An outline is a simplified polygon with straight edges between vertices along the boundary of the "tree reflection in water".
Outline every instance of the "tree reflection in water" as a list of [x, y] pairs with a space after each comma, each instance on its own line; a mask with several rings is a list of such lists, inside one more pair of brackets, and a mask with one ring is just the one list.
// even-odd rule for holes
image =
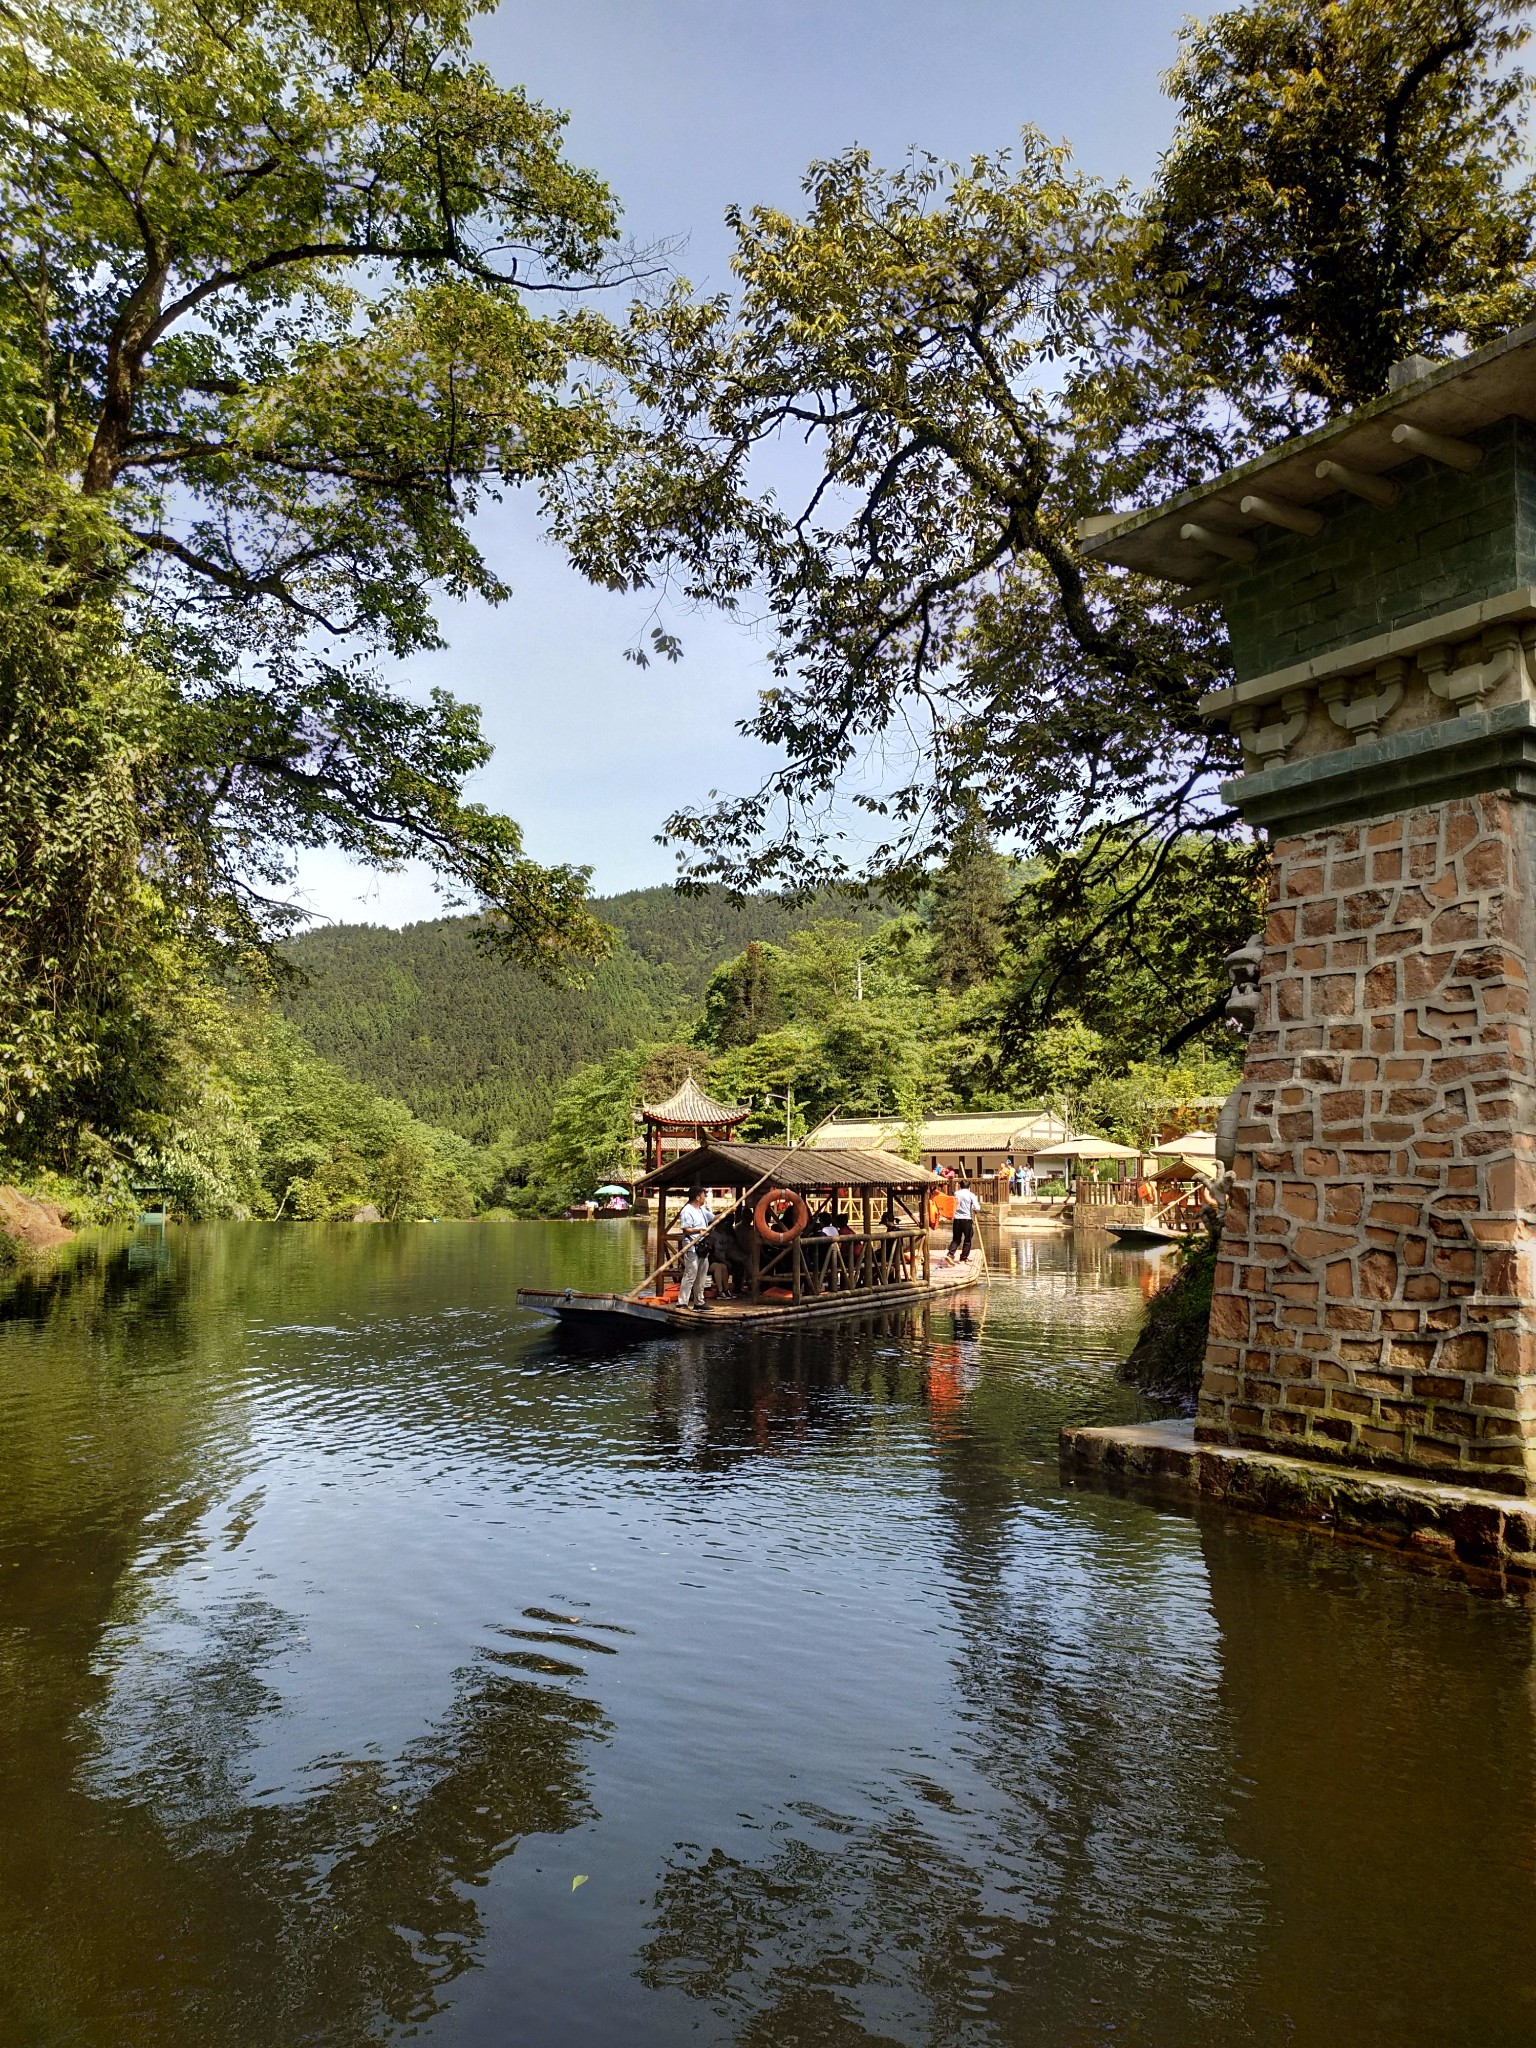
[[[569, 1831], [591, 1815], [587, 1751], [610, 1727], [568, 1651], [612, 1649], [537, 1612], [453, 1675], [448, 1708], [393, 1754], [312, 1755], [279, 1792], [259, 1783], [251, 1763], [286, 1708], [271, 1676], [304, 1649], [306, 1625], [250, 1589], [208, 1610], [187, 1605], [188, 1570], [202, 1558], [210, 1515], [223, 1523], [223, 1547], [237, 1545], [262, 1508], [262, 1488], [239, 1487], [250, 1427], [237, 1379], [253, 1301], [273, 1289], [271, 1238], [234, 1231], [200, 1240], [196, 1259], [134, 1260], [124, 1240], [89, 1243], [56, 1270], [12, 1289], [4, 1304], [12, 1329], [0, 1415], [0, 2036], [5, 2043], [100, 2042], [114, 2048], [253, 2048], [304, 2041], [364, 2043], [430, 2016], [456, 1978], [483, 1960], [481, 1899], [489, 1877], [526, 1837]], [[310, 1239], [284, 1241], [278, 1256], [319, 1268], [321, 1293], [336, 1289]], [[421, 1256], [409, 1245], [360, 1248], [378, 1264]], [[217, 1357], [230, 1376], [212, 1381], [184, 1364]], [[304, 1315], [303, 1289], [290, 1285], [286, 1306]]]
[[169, 1261], [89, 1260], [13, 1303], [0, 1339], [0, 2040], [48, 2048], [348, 2048], [422, 2033], [466, 2048], [879, 2043], [959, 2048], [1223, 2048], [1531, 2039], [1536, 1989], [1526, 1932], [1536, 1893], [1529, 1615], [1373, 1556], [1062, 1484], [1057, 1428], [1141, 1412], [1114, 1372], [1143, 1310], [1137, 1261], [1043, 1244], [972, 1318], [962, 1303], [755, 1338], [705, 1326], [588, 1358], [537, 1331], [514, 1301], [519, 1280], [610, 1288], [638, 1275], [638, 1236], [578, 1226], [232, 1227], [168, 1235]]
[[[1009, 1437], [998, 1392], [981, 1374], [982, 1317], [962, 1305], [883, 1332], [824, 1334], [802, 1354], [791, 1339], [689, 1378], [682, 1365], [659, 1374], [658, 1399], [674, 1446], [693, 1439], [695, 1468], [718, 1470], [763, 1449], [787, 1455], [868, 1433], [879, 1401], [927, 1416], [927, 1435], [884, 1444], [886, 1483], [920, 1457], [941, 1553], [925, 1560], [924, 1595], [946, 1610], [954, 1633], [954, 1709], [931, 1754], [894, 1771], [882, 1740], [882, 1697], [902, 1682], [899, 1668], [869, 1674], [870, 1775], [852, 1812], [794, 1802], [753, 1817], [773, 1847], [679, 1846], [660, 1873], [638, 1971], [643, 1982], [710, 2007], [727, 2039], [756, 2048], [926, 2042], [1068, 2045], [1115, 2036], [1126, 2013], [1162, 2013], [1182, 2043], [1233, 2042], [1228, 1993], [1250, 1957], [1263, 1906], [1262, 1875], [1230, 1840], [1229, 1741], [1221, 1703], [1221, 1643], [1189, 1525], [1137, 1516], [1133, 1543], [1112, 1519], [1070, 1522], [1020, 1503], [1020, 1462], [1034, 1442]], [[772, 1427], [738, 1443], [745, 1416], [768, 1412]], [[688, 1398], [697, 1404], [691, 1431], [674, 1420]]]

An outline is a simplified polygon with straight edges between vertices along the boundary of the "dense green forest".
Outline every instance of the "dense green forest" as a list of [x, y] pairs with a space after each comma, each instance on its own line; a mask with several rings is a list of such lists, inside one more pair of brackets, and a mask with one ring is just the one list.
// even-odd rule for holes
[[281, 1008], [319, 1055], [373, 1088], [404, 1101], [417, 1116], [484, 1145], [501, 1138], [524, 1141], [543, 1135], [561, 1085], [573, 1071], [617, 1049], [687, 1033], [712, 973], [752, 941], [779, 942], [810, 921], [834, 913], [861, 928], [875, 926], [880, 913], [836, 899], [796, 907], [766, 896], [739, 903], [720, 889], [689, 897], [662, 886], [596, 900], [592, 908], [619, 941], [583, 984], [552, 987], [531, 972], [476, 946], [477, 921], [463, 916], [420, 923], [398, 930], [364, 925], [323, 928], [298, 937], [284, 950], [297, 975], [280, 991]]
[[287, 949], [298, 976], [281, 994], [288, 1027], [358, 1087], [393, 1098], [472, 1156], [458, 1171], [479, 1204], [547, 1214], [636, 1169], [635, 1108], [694, 1072], [721, 1097], [748, 1106], [747, 1137], [799, 1135], [828, 1113], [888, 1113], [914, 1131], [923, 1116], [946, 1109], [1049, 1104], [1075, 1125], [1150, 1143], [1177, 1102], [1224, 1092], [1235, 1077], [1232, 1040], [1221, 1026], [1223, 933], [1253, 928], [1261, 874], [1252, 848], [1236, 848], [1214, 881], [1204, 852], [1173, 872], [1181, 885], [1127, 937], [1107, 944], [1097, 932], [1101, 899], [1151, 858], [1129, 842], [1080, 848], [1056, 862], [1015, 863], [995, 853], [979, 828], [959, 835], [917, 899], [902, 910], [829, 896], [804, 902], [651, 889], [600, 900], [591, 907], [618, 935], [613, 950], [584, 986], [554, 989], [476, 946], [473, 920], [445, 919], [404, 928], [338, 927], [310, 934]]

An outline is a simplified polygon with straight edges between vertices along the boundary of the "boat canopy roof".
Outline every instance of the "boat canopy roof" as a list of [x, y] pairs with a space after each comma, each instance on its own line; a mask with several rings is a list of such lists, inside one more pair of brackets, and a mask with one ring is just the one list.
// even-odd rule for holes
[[690, 1074], [670, 1098], [661, 1103], [641, 1105], [639, 1114], [646, 1122], [685, 1131], [717, 1126], [723, 1128], [739, 1124], [750, 1112], [750, 1105], [734, 1106], [720, 1103], [706, 1093]]
[[711, 1143], [664, 1164], [637, 1183], [637, 1187], [661, 1190], [689, 1189], [695, 1185], [747, 1188], [760, 1181], [803, 1191], [828, 1193], [843, 1187], [917, 1188], [942, 1185], [938, 1176], [917, 1164], [883, 1151], [813, 1149], [806, 1147], [790, 1150], [773, 1145]]

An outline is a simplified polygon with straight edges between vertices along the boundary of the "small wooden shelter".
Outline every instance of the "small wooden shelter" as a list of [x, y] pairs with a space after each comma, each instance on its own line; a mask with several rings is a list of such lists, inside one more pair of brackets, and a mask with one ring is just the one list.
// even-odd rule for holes
[[730, 1137], [750, 1113], [750, 1105], [734, 1106], [716, 1102], [690, 1074], [670, 1098], [661, 1103], [642, 1105], [637, 1114], [645, 1129], [645, 1165], [647, 1176], [663, 1165], [668, 1156], [675, 1156], [701, 1144]]
[[[669, 1240], [668, 1199], [677, 1194], [684, 1202], [693, 1187], [728, 1190], [737, 1196], [768, 1187], [800, 1195], [810, 1211], [810, 1222], [791, 1242], [768, 1243], [752, 1225], [750, 1204], [741, 1211], [742, 1240], [746, 1253], [744, 1302], [800, 1302], [834, 1294], [867, 1293], [926, 1285], [930, 1279], [930, 1201], [939, 1179], [925, 1168], [885, 1152], [710, 1143], [664, 1164], [638, 1184], [658, 1197], [652, 1267], [664, 1266], [673, 1247]], [[834, 1223], [838, 1234], [825, 1234]]]

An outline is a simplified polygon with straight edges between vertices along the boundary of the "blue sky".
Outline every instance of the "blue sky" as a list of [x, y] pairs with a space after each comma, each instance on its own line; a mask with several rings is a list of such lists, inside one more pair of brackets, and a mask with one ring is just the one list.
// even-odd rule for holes
[[[1187, 7], [1163, 0], [817, 0], [506, 0], [480, 27], [478, 46], [495, 75], [570, 113], [568, 152], [606, 177], [625, 208], [625, 230], [639, 242], [680, 241], [677, 266], [698, 285], [718, 289], [730, 284], [724, 211], [732, 202], [796, 206], [804, 166], [856, 143], [891, 163], [915, 145], [953, 158], [1006, 147], [1026, 122], [1070, 143], [1086, 170], [1144, 182], [1168, 136], [1171, 111], [1159, 88]], [[413, 662], [401, 681], [413, 692], [439, 682], [478, 704], [497, 754], [471, 794], [519, 819], [534, 857], [591, 864], [600, 893], [671, 879], [672, 857], [654, 838], [667, 812], [755, 782], [767, 758], [734, 729], [766, 679], [761, 643], [728, 619], [684, 618], [685, 661], [640, 671], [622, 657], [650, 610], [649, 601], [591, 590], [540, 535], [531, 502], [499, 507], [482, 521], [479, 539], [516, 594], [506, 606], [445, 606], [446, 652]], [[379, 876], [328, 856], [308, 856], [300, 873], [304, 901], [324, 918], [397, 924], [439, 913], [426, 872]]]

